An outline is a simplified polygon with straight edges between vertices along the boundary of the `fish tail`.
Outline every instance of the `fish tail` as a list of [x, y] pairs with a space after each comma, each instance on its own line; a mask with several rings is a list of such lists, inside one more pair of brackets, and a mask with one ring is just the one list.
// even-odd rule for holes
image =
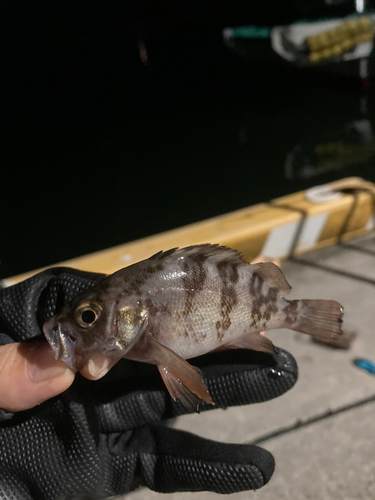
[[343, 334], [342, 330], [343, 316], [343, 308], [337, 301], [321, 300], [297, 300], [289, 302], [291, 309], [295, 308], [298, 311], [296, 320], [293, 325], [288, 327], [299, 332], [308, 334], [319, 340], [329, 340], [334, 339]]

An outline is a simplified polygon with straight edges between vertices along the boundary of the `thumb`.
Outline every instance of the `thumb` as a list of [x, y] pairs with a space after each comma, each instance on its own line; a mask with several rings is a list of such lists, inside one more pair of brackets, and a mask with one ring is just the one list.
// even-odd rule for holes
[[6, 345], [0, 347], [0, 408], [12, 412], [29, 409], [65, 391], [72, 383], [74, 379], [74, 373], [61, 361], [55, 360], [53, 352], [47, 343], [15, 343]]

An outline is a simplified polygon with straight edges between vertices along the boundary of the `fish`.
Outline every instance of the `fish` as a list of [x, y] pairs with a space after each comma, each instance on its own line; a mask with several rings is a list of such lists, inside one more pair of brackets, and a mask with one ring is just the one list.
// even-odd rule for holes
[[284, 328], [307, 334], [324, 341], [335, 339], [342, 335], [343, 307], [334, 300], [286, 300], [291, 288], [280, 268], [272, 262], [248, 263], [239, 251], [222, 245], [208, 243], [158, 252], [149, 258], [128, 266], [103, 279], [90, 288], [80, 293], [66, 306], [43, 324], [44, 334], [55, 354], [56, 359], [60, 359], [77, 372], [95, 354], [102, 354], [110, 358], [124, 358], [156, 365], [171, 397], [179, 401], [189, 410], [198, 411], [201, 403], [214, 404], [199, 370], [185, 360], [211, 352], [232, 349], [249, 349], [274, 355], [277, 351], [273, 343], [260, 332]]

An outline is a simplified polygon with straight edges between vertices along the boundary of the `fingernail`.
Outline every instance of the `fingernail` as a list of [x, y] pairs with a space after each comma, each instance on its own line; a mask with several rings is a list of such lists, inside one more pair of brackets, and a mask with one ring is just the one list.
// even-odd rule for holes
[[99, 378], [107, 373], [113, 364], [113, 360], [106, 357], [102, 355], [94, 355], [88, 362], [87, 368], [89, 372], [92, 377]]
[[41, 382], [63, 376], [71, 371], [65, 363], [54, 358], [54, 354], [50, 346], [46, 343], [42, 343], [36, 346], [31, 351], [28, 357], [28, 374], [30, 379], [36, 382]]

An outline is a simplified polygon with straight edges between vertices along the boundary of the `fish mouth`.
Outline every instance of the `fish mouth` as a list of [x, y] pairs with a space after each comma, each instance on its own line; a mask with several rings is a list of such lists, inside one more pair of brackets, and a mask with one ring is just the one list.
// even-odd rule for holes
[[77, 355], [76, 350], [80, 340], [69, 331], [63, 330], [61, 324], [50, 320], [43, 325], [43, 332], [55, 355], [55, 359], [64, 361], [67, 365], [70, 368], [74, 371], [78, 371], [84, 363], [82, 357]]

